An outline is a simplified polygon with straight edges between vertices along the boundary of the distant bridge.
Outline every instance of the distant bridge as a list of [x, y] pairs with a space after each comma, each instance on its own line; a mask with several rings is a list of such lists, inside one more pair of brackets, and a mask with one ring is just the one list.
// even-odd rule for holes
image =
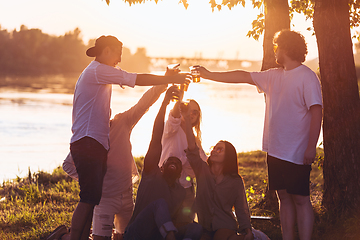
[[215, 59], [197, 58], [175, 57], [150, 57], [153, 70], [164, 70], [167, 65], [175, 63], [180, 63], [180, 69], [184, 71], [188, 71], [190, 66], [195, 65], [202, 65], [209, 69], [214, 71], [227, 70], [242, 69], [250, 71], [260, 71], [261, 67], [261, 61], [240, 60], [234, 59]]

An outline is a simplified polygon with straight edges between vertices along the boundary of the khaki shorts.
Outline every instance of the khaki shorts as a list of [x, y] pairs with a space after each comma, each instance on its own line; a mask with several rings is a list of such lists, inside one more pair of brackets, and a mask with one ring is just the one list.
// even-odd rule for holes
[[99, 236], [106, 236], [111, 237], [113, 227], [114, 225], [117, 233], [123, 233], [132, 215], [134, 204], [133, 198], [132, 189], [130, 189], [117, 197], [109, 198], [102, 197], [100, 201], [99, 205], [95, 206], [93, 216], [93, 234]]

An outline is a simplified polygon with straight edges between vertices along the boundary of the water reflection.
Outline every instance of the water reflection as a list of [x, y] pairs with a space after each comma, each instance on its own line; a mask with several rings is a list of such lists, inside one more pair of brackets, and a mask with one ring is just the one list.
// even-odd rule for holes
[[[32, 91], [24, 91], [29, 88], [14, 89], [10, 87], [2, 88], [0, 95], [0, 157], [1, 161], [0, 180], [26, 175], [30, 166], [31, 171], [43, 170], [49, 171], [61, 164], [69, 150], [69, 141], [71, 134], [72, 90], [69, 86], [51, 84], [51, 88], [40, 89], [32, 88]], [[248, 151], [261, 149], [264, 109], [264, 99], [262, 95], [258, 94], [255, 87], [247, 85], [226, 84], [207, 81], [202, 79], [200, 83], [191, 83], [188, 90], [185, 94], [185, 98], [193, 98], [199, 103], [203, 113], [202, 133], [203, 147], [206, 151], [219, 140], [223, 139], [232, 142], [238, 151]], [[154, 120], [160, 106], [161, 101], [157, 101], [139, 122], [132, 133], [131, 140], [133, 144], [133, 153], [136, 157], [145, 154], [151, 137], [151, 133]], [[122, 89], [118, 86], [114, 86], [111, 106], [113, 115], [126, 110], [136, 103], [142, 95], [149, 87], [139, 87]], [[164, 99], [162, 94], [160, 100]], [[172, 108], [171, 104], [168, 109]]]
[[72, 94], [74, 90], [74, 87], [78, 78], [78, 74], [73, 74], [69, 75], [44, 75], [35, 77], [33, 76], [0, 76], [0, 88], [4, 91], [19, 91], [23, 92], [46, 93], [65, 93]]

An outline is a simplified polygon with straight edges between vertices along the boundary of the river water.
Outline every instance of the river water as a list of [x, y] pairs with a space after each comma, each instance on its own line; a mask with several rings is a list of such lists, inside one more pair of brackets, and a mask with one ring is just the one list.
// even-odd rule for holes
[[[45, 89], [35, 92], [30, 92], [22, 90], [3, 89], [0, 93], [0, 181], [26, 176], [30, 167], [31, 173], [39, 170], [50, 171], [60, 165], [69, 151], [69, 140], [71, 136], [72, 93], [54, 93]], [[234, 144], [238, 152], [257, 150], [261, 150], [263, 124], [265, 104], [263, 95], [258, 93], [254, 86], [243, 84], [230, 84], [218, 83], [202, 79], [200, 83], [191, 83], [188, 90], [183, 98], [193, 98], [200, 104], [203, 114], [202, 129], [203, 147], [205, 152], [209, 152], [210, 147], [214, 145], [220, 140], [227, 140]], [[141, 156], [145, 155], [150, 140], [153, 123], [163, 96], [155, 103], [134, 128], [131, 138], [134, 156]], [[122, 88], [114, 85], [111, 106], [113, 115], [126, 110], [134, 104], [149, 87]], [[173, 103], [167, 108], [171, 109]]]

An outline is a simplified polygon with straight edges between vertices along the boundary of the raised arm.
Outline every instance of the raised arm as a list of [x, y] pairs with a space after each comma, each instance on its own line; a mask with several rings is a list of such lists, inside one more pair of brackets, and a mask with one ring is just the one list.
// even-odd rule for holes
[[212, 72], [201, 66], [193, 66], [200, 72], [200, 76], [203, 78], [219, 82], [230, 83], [247, 83], [252, 85], [256, 85], [255, 84], [251, 77], [250, 72], [245, 71], [241, 70], [228, 71], [224, 72]]
[[[181, 116], [180, 109], [180, 105], [182, 101], [184, 93], [184, 89], [182, 88], [180, 88], [179, 94], [178, 98], [179, 97], [178, 101], [176, 102], [172, 110], [171, 111], [171, 115], [176, 118], [180, 118]], [[181, 71], [177, 68], [173, 69], [167, 69], [165, 76], [173, 76], [179, 73]]]
[[179, 94], [179, 90], [178, 90], [177, 86], [171, 86], [166, 92], [165, 97], [163, 101], [159, 111], [154, 122], [152, 137], [148, 150], [145, 156], [144, 163], [144, 172], [149, 172], [153, 170], [153, 169], [157, 167], [160, 159], [162, 149], [161, 140], [163, 134], [165, 114], [166, 112], [166, 108], [169, 103], [171, 99], [177, 99]]
[[177, 103], [174, 104], [174, 108], [172, 109], [171, 110], [168, 118], [166, 122], [165, 123], [163, 135], [162, 139], [162, 143], [166, 142], [167, 141], [175, 135], [176, 135], [179, 130], [181, 127], [181, 121], [180, 104], [178, 100]]
[[[157, 100], [160, 96], [166, 89], [168, 85], [156, 85], [158, 86], [154, 86], [145, 92], [138, 102], [135, 105], [125, 112], [119, 114], [127, 117], [127, 123], [131, 126], [131, 130], [134, 127], [141, 118]], [[115, 118], [113, 119], [116, 119], [116, 115]]]
[[[129, 124], [133, 127], [147, 111], [153, 103], [155, 103], [158, 98], [159, 98], [160, 94], [164, 92], [167, 87], [166, 83], [165, 85], [158, 85], [154, 86], [147, 91], [141, 98], [136, 105], [135, 105], [130, 109], [127, 111], [129, 118]], [[165, 75], [166, 76], [173, 76], [173, 78], [176, 74], [177, 76], [180, 71], [179, 69], [169, 69], [167, 68]]]

